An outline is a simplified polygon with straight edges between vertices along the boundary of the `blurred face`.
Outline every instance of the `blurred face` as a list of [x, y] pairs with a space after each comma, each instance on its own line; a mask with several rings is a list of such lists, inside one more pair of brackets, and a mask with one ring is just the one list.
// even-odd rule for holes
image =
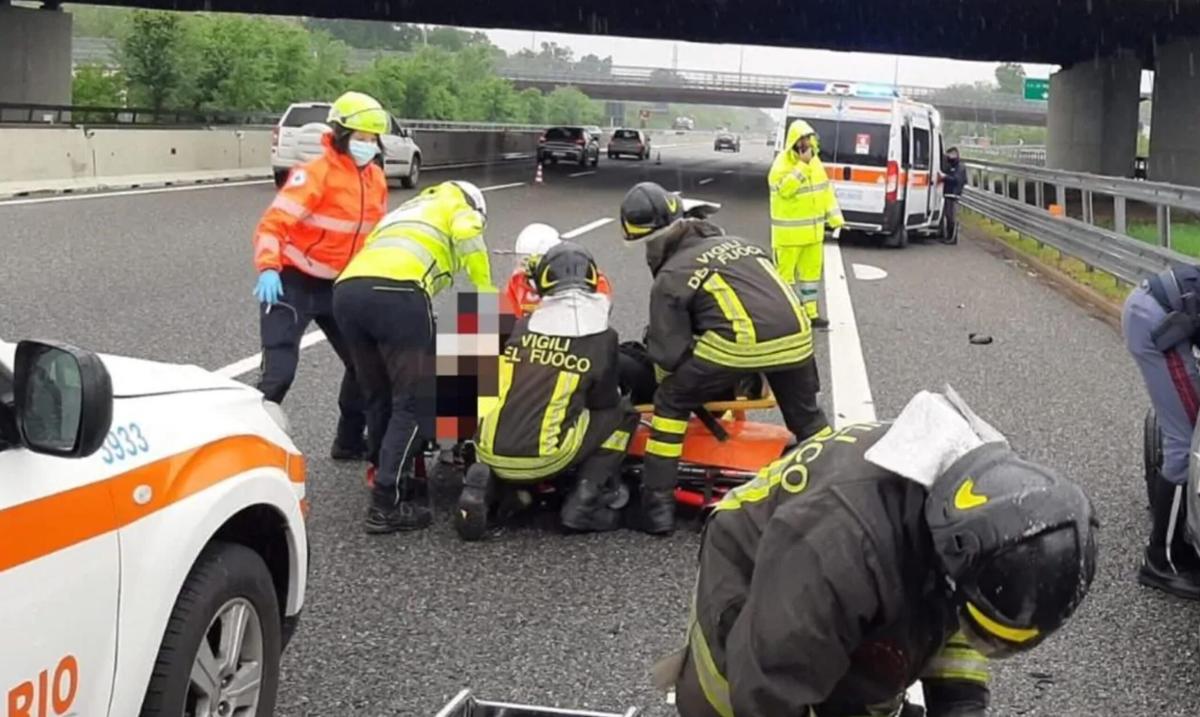
[[796, 151], [803, 157], [811, 157], [812, 153], [812, 135], [808, 135], [801, 137], [796, 146]]
[[948, 160], [952, 162], [959, 162], [959, 153], [956, 151], [952, 151], [947, 154]]
[[359, 141], [373, 143], [378, 141], [378, 135], [373, 133], [358, 131], [354, 131], [350, 136], [351, 141]]

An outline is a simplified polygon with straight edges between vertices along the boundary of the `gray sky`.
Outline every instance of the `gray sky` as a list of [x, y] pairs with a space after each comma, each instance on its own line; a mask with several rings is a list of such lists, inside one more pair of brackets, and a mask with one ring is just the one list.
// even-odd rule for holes
[[[673, 46], [678, 45], [678, 68], [737, 72], [741, 61], [743, 71], [756, 74], [786, 75], [798, 78], [891, 82], [896, 71], [894, 55], [756, 46], [743, 46], [707, 44], [586, 35], [502, 30], [486, 30], [494, 43], [509, 52], [551, 41], [572, 47], [577, 57], [591, 53], [603, 57], [611, 55], [615, 64], [661, 67], [671, 67]], [[996, 63], [969, 62], [937, 58], [901, 56], [899, 64], [899, 83], [922, 86], [943, 86], [955, 83], [972, 83], [978, 80], [993, 80]], [[1031, 77], [1047, 77], [1057, 66], [1026, 63], [1026, 74]]]

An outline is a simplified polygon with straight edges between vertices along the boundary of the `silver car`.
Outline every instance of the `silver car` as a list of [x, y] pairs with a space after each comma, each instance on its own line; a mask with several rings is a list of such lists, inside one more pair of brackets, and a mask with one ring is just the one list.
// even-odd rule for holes
[[607, 146], [607, 156], [611, 159], [625, 155], [633, 156], [641, 160], [649, 159], [651, 152], [651, 141], [648, 134], [642, 130], [623, 128], [614, 131], [612, 137]]

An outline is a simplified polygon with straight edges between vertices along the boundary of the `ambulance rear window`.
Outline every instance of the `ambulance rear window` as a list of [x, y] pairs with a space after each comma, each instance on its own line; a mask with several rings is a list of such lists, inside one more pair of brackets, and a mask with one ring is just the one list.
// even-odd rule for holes
[[[864, 166], [887, 167], [888, 148], [890, 137], [890, 124], [873, 124], [853, 122], [838, 122], [835, 163]], [[828, 142], [823, 133], [822, 143]]]

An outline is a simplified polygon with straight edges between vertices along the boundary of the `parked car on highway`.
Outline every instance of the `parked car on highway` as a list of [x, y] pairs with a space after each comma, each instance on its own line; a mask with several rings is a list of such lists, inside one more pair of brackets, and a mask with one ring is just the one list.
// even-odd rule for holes
[[252, 715], [273, 713], [281, 658], [304, 605], [308, 568], [304, 459], [289, 437], [286, 415], [253, 388], [199, 368], [96, 354], [55, 342], [0, 343], [0, 633], [9, 649], [0, 649], [0, 683], [10, 715]]
[[651, 141], [648, 133], [637, 129], [620, 128], [614, 131], [613, 135], [607, 146], [607, 156], [611, 159], [624, 155], [630, 155], [642, 160], [648, 159], [651, 152]]
[[599, 137], [581, 126], [559, 126], [547, 129], [539, 139], [537, 154], [537, 162], [556, 164], [561, 160], [574, 162], [585, 167], [590, 160], [592, 167], [598, 166], [601, 151]]
[[735, 152], [740, 152], [741, 136], [729, 131], [718, 132], [714, 140], [714, 151], [731, 150]]
[[[321, 136], [332, 129], [326, 122], [330, 103], [294, 103], [286, 111], [273, 131], [272, 144], [272, 164], [276, 185], [281, 187], [285, 181], [291, 167], [318, 156], [322, 153]], [[391, 115], [391, 127], [389, 132], [381, 137], [384, 151], [378, 158], [388, 180], [399, 180], [404, 189], [416, 187], [419, 181], [422, 160], [420, 147], [414, 142], [410, 130], [401, 126], [395, 117]]]

